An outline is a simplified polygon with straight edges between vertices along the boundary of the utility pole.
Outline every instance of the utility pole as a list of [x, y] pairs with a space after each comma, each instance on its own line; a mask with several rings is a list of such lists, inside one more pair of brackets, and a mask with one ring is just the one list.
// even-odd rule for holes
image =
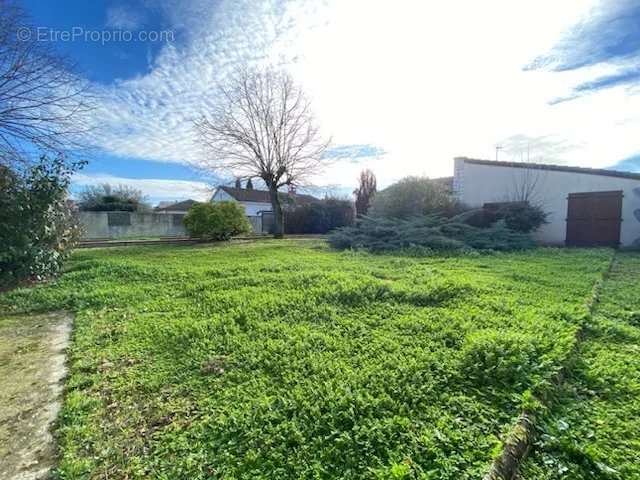
[[498, 156], [499, 152], [503, 147], [500, 145], [496, 145], [495, 150], [496, 150], [495, 159], [497, 162], [498, 160]]

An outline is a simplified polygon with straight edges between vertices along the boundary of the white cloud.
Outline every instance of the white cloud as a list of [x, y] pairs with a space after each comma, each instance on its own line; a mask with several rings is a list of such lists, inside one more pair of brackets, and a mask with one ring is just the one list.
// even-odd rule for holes
[[106, 17], [106, 26], [110, 28], [125, 30], [136, 30], [142, 25], [142, 16], [137, 12], [133, 11], [130, 7], [118, 6], [114, 6], [109, 8], [108, 8]]
[[[211, 103], [210, 89], [235, 63], [249, 59], [267, 59], [272, 62], [284, 61], [312, 96], [320, 123], [337, 144], [370, 144], [385, 150], [388, 154], [355, 163], [344, 162], [331, 167], [317, 182], [323, 184], [353, 184], [360, 168], [369, 167], [377, 173], [382, 186], [406, 174], [451, 175], [453, 156], [462, 155], [493, 159], [496, 145], [514, 138], [531, 138], [530, 155], [581, 166], [606, 166], [637, 152], [635, 128], [640, 115], [640, 97], [623, 88], [614, 88], [552, 106], [548, 102], [571, 92], [572, 86], [609, 72], [612, 66], [598, 65], [567, 72], [523, 71], [523, 67], [554, 46], [566, 30], [591, 9], [595, 1], [482, 2], [450, 1], [445, 2], [356, 0], [297, 1], [265, 0], [259, 2], [223, 0], [213, 8], [209, 2], [191, 2], [172, 11], [172, 22], [190, 33], [185, 44], [164, 47], [148, 75], [119, 82], [103, 91], [105, 102], [97, 117], [105, 127], [96, 143], [115, 155], [183, 163], [197, 162], [201, 155], [191, 124]], [[501, 153], [503, 159], [519, 159], [523, 152], [512, 146]], [[563, 148], [549, 149], [550, 142]]]
[[207, 184], [203, 182], [179, 180], [153, 179], [136, 179], [114, 176], [106, 174], [86, 174], [79, 173], [74, 175], [72, 185], [76, 191], [80, 187], [103, 184], [120, 185], [126, 185], [140, 190], [153, 201], [191, 199], [203, 201], [211, 197], [212, 191], [211, 187]]

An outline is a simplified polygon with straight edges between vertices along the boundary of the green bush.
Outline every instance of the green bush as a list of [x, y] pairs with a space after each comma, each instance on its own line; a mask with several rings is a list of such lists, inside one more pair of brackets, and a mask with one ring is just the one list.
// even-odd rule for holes
[[57, 274], [80, 235], [80, 228], [66, 200], [67, 190], [72, 173], [80, 164], [67, 165], [61, 157], [52, 161], [43, 156], [39, 162], [25, 172], [18, 172], [5, 167], [0, 167], [0, 287], [8, 287], [26, 279], [39, 280]]
[[429, 215], [408, 219], [363, 217], [352, 227], [340, 228], [330, 235], [329, 242], [336, 249], [362, 249], [372, 251], [386, 251], [418, 248], [432, 250], [515, 250], [533, 247], [533, 242], [528, 235], [510, 230], [502, 220], [487, 228], [480, 228], [463, 223], [461, 216], [447, 218], [435, 215]]
[[461, 205], [454, 199], [443, 185], [425, 177], [406, 177], [377, 193], [372, 202], [369, 216], [380, 217], [408, 218], [422, 215], [439, 214], [446, 216], [451, 216], [461, 212]]
[[513, 230], [526, 233], [532, 232], [536, 230], [541, 226], [547, 222], [547, 214], [540, 206], [531, 205], [527, 202], [519, 202], [506, 205], [498, 211], [499, 219], [504, 219], [506, 226]]
[[498, 221], [503, 220], [508, 228], [515, 231], [525, 233], [529, 233], [534, 231], [547, 222], [547, 214], [540, 206], [532, 205], [526, 202], [510, 202], [487, 204], [481, 209], [470, 211], [465, 215], [465, 223], [475, 226], [482, 227], [487, 227]]
[[187, 231], [191, 237], [209, 240], [227, 240], [236, 235], [247, 233], [251, 231], [251, 227], [245, 215], [244, 208], [236, 202], [230, 201], [222, 201], [224, 202], [201, 203], [195, 203], [189, 210], [184, 219], [184, 224]]
[[352, 225], [355, 219], [355, 214], [353, 202], [344, 199], [334, 198], [328, 198], [323, 200], [300, 205], [287, 209], [285, 213], [285, 232], [291, 234], [324, 234], [336, 228]]
[[114, 187], [109, 184], [103, 184], [99, 185], [86, 187], [79, 195], [79, 208], [83, 211], [126, 211], [130, 212], [143, 211], [149, 211], [150, 207], [141, 191], [125, 185], [121, 185]]

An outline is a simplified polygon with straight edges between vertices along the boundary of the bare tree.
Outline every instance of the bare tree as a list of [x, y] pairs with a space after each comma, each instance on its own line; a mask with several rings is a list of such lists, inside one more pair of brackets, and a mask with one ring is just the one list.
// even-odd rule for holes
[[366, 215], [372, 200], [377, 190], [377, 182], [375, 176], [371, 170], [365, 169], [360, 173], [359, 182], [359, 186], [353, 192], [356, 198], [355, 201], [356, 213], [358, 216], [362, 215]]
[[220, 86], [216, 106], [195, 123], [200, 138], [208, 153], [208, 158], [200, 164], [202, 168], [247, 179], [261, 178], [269, 190], [274, 217], [275, 237], [282, 237], [284, 233], [284, 221], [279, 189], [285, 186], [299, 186], [305, 184], [326, 165], [327, 159], [322, 157], [331, 140], [323, 139], [312, 115], [310, 102], [288, 73], [276, 69], [254, 70], [246, 68], [235, 72], [225, 84]]
[[535, 164], [527, 163], [520, 167], [513, 169], [512, 178], [512, 184], [508, 194], [509, 201], [518, 202], [527, 202], [531, 204], [537, 204], [542, 201], [541, 194], [541, 188], [545, 178], [545, 171]]
[[86, 115], [92, 108], [86, 82], [82, 82], [72, 71], [72, 67], [61, 57], [55, 53], [47, 42], [39, 40], [24, 11], [10, 0], [0, 0], [0, 164], [15, 165], [28, 159], [34, 148], [41, 154], [59, 155], [81, 146], [81, 137], [89, 130]]

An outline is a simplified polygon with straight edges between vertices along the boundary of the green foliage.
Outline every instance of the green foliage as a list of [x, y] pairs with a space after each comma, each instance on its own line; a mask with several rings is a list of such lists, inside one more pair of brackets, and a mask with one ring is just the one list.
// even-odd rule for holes
[[245, 215], [244, 209], [239, 203], [231, 201], [226, 201], [222, 202], [195, 203], [185, 216], [184, 221], [185, 228], [191, 237], [212, 240], [228, 240], [233, 236], [247, 233], [251, 231], [251, 227]]
[[461, 211], [460, 205], [451, 196], [443, 185], [424, 177], [406, 177], [376, 194], [372, 202], [368, 216], [400, 218], [406, 219], [417, 216], [433, 214], [440, 214], [446, 216], [451, 216]]
[[67, 188], [73, 171], [81, 166], [80, 164], [68, 164], [61, 157], [51, 160], [43, 156], [39, 162], [25, 172], [16, 172], [0, 165], [0, 287], [12, 286], [23, 280], [41, 280], [59, 272], [72, 247], [79, 238], [80, 229], [66, 201]]
[[407, 219], [364, 217], [358, 219], [353, 227], [347, 227], [336, 230], [329, 238], [330, 244], [336, 249], [363, 249], [371, 251], [388, 251], [420, 248], [428, 252], [432, 250], [513, 250], [531, 248], [534, 244], [528, 235], [515, 232], [507, 228], [502, 221], [487, 228], [478, 228], [462, 222], [458, 217], [448, 218], [432, 215]]
[[121, 185], [114, 187], [109, 184], [103, 184], [99, 185], [86, 187], [79, 195], [79, 204], [80, 210], [87, 211], [117, 211], [140, 212], [150, 210], [150, 207], [141, 191], [125, 185]]
[[336, 228], [352, 225], [355, 218], [355, 214], [353, 202], [344, 199], [334, 198], [325, 198], [327, 199], [295, 206], [285, 210], [285, 232], [291, 234], [324, 234]]
[[[69, 350], [69, 372], [58, 431], [60, 450], [59, 478], [165, 479], [354, 479], [423, 478], [450, 480], [482, 478], [499, 443], [498, 436], [511, 425], [522, 403], [522, 390], [553, 374], [566, 355], [593, 288], [611, 258], [611, 250], [540, 249], [494, 255], [415, 258], [332, 250], [319, 241], [264, 241], [236, 245], [219, 244], [214, 247], [148, 247], [77, 250], [64, 275], [54, 283], [0, 294], [0, 310], [22, 311], [68, 309], [75, 313], [73, 342]], [[500, 375], [477, 382], [466, 375], [498, 364]], [[482, 345], [488, 345], [490, 356], [481, 354]], [[518, 386], [508, 385], [508, 378], [517, 378]]]
[[503, 203], [490, 204], [483, 208], [467, 212], [463, 214], [465, 223], [475, 226], [486, 228], [502, 220], [508, 228], [516, 232], [529, 233], [534, 231], [547, 222], [547, 218], [548, 214], [539, 205], [532, 205], [527, 202], [505, 202]]
[[526, 480], [554, 480], [558, 479], [587, 480], [595, 479], [623, 480], [640, 478], [640, 363], [638, 359], [640, 340], [640, 326], [630, 320], [640, 307], [638, 288], [640, 280], [640, 255], [636, 253], [618, 253], [612, 271], [605, 282], [594, 314], [580, 346], [579, 356], [551, 406], [541, 420], [542, 433], [536, 454], [526, 462], [522, 478]]
[[498, 213], [498, 220], [504, 219], [506, 226], [514, 231], [526, 233], [532, 232], [538, 229], [542, 225], [547, 223], [547, 213], [539, 206], [526, 203], [512, 203], [500, 209]]
[[530, 383], [534, 374], [544, 369], [544, 356], [541, 350], [542, 345], [532, 341], [528, 335], [517, 332], [506, 332], [496, 329], [489, 329], [469, 336], [462, 349], [462, 360], [461, 369], [468, 380], [479, 386], [488, 386], [497, 384], [512, 388], [516, 392], [524, 391], [526, 385]]

